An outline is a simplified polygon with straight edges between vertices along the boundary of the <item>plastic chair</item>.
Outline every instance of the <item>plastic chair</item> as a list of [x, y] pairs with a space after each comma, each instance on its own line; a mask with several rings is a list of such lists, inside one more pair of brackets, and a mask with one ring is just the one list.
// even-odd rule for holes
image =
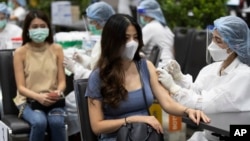
[[89, 116], [88, 103], [87, 97], [85, 97], [85, 92], [87, 87], [88, 81], [88, 79], [77, 79], [79, 80], [74, 80], [74, 87], [76, 99], [77, 108], [79, 116], [80, 125], [81, 129], [80, 128], [81, 137], [82, 141], [97, 141], [98, 139], [96, 135], [93, 132], [91, 128]]
[[[29, 139], [30, 127], [28, 123], [22, 119], [17, 116], [19, 112], [13, 101], [13, 99], [16, 95], [17, 90], [14, 73], [13, 62], [13, 54], [14, 50], [13, 49], [11, 50], [0, 50], [0, 102], [1, 120], [0, 122], [4, 123], [8, 128], [8, 141], [28, 141]], [[46, 132], [46, 140], [48, 139], [48, 135]], [[68, 140], [67, 133], [66, 135], [66, 141]], [[67, 132], [67, 123], [66, 126], [65, 130], [66, 128], [66, 134]]]
[[154, 46], [152, 50], [148, 59], [156, 66], [154, 67], [157, 67], [160, 60], [161, 54], [161, 48], [160, 47], [156, 45], [157, 46]]

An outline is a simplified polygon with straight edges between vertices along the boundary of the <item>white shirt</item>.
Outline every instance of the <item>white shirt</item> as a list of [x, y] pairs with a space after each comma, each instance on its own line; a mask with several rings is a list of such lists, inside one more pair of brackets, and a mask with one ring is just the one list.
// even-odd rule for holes
[[144, 26], [142, 30], [143, 36], [144, 47], [142, 49], [146, 56], [148, 58], [154, 46], [157, 45], [161, 48], [161, 55], [160, 59], [161, 61], [158, 66], [161, 67], [164, 65], [166, 65], [168, 61], [174, 59], [174, 51], [173, 47], [174, 43], [174, 35], [168, 26], [162, 26], [158, 21], [154, 20]]
[[0, 30], [0, 38], [4, 38], [3, 37], [10, 39], [16, 37], [22, 37], [22, 30], [19, 26], [9, 23], [7, 23], [5, 27], [1, 32]]
[[1, 32], [0, 30], [0, 43], [1, 41], [0, 49], [9, 49], [13, 48], [11, 40], [11, 38], [20, 37], [22, 37], [22, 30], [19, 26], [9, 23], [7, 23], [5, 27]]
[[[206, 113], [232, 112], [250, 111], [250, 99], [249, 95], [250, 89], [250, 68], [248, 65], [241, 63], [237, 57], [227, 68], [223, 71], [221, 76], [219, 75], [219, 71], [223, 62], [216, 62], [205, 67], [201, 70], [197, 77], [195, 82], [192, 84], [189, 82], [179, 82], [179, 84], [186, 87], [181, 89], [177, 94], [172, 97], [178, 101], [178, 102], [188, 107], [199, 109], [203, 110]], [[204, 133], [200, 132], [195, 134], [190, 141], [203, 141], [205, 135], [209, 140], [213, 140], [214, 136], [210, 136], [207, 131]]]

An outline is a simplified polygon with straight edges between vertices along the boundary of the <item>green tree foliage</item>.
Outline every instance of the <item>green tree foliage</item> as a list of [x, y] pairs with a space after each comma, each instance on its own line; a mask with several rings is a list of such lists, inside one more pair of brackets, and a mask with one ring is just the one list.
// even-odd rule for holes
[[207, 25], [212, 24], [214, 20], [222, 16], [224, 16], [228, 13], [226, 4], [227, 0], [158, 0], [160, 4], [167, 21], [168, 25], [172, 28], [178, 26], [184, 27], [201, 28], [205, 28]]

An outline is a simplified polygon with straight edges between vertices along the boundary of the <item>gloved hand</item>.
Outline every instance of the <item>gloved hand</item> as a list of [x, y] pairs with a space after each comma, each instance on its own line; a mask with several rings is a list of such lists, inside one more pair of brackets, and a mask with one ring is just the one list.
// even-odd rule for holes
[[157, 72], [159, 75], [158, 79], [165, 88], [169, 90], [172, 94], [176, 94], [176, 92], [177, 92], [182, 88], [176, 84], [175, 83], [171, 75], [165, 70], [161, 68], [159, 68], [158, 67]]
[[73, 60], [74, 60], [78, 63], [80, 64], [84, 67], [90, 69], [90, 65], [92, 60], [92, 56], [87, 56], [89, 55], [79, 52], [75, 52], [73, 56]]
[[65, 68], [74, 73], [76, 63], [74, 63], [76, 62], [71, 59], [65, 56], [64, 55], [64, 59], [63, 63]]
[[78, 63], [83, 65], [85, 63], [85, 59], [84, 56], [85, 58], [84, 54], [80, 54], [79, 52], [75, 52], [73, 56], [73, 59]]
[[172, 60], [163, 68], [170, 74], [171, 74], [174, 80], [181, 80], [183, 78], [183, 74], [182, 74], [180, 66], [176, 60]]

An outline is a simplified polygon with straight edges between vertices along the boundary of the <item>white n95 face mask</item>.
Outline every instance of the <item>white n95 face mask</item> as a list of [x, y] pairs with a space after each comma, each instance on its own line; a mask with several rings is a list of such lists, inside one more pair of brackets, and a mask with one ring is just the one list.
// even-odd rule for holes
[[223, 61], [230, 55], [227, 53], [227, 49], [223, 49], [218, 46], [217, 44], [212, 41], [210, 45], [208, 46], [208, 50], [214, 61]]
[[135, 53], [138, 48], [138, 42], [137, 42], [133, 40], [132, 40], [127, 43], [126, 44], [125, 48], [122, 54], [122, 56], [124, 59], [133, 60], [134, 56]]

